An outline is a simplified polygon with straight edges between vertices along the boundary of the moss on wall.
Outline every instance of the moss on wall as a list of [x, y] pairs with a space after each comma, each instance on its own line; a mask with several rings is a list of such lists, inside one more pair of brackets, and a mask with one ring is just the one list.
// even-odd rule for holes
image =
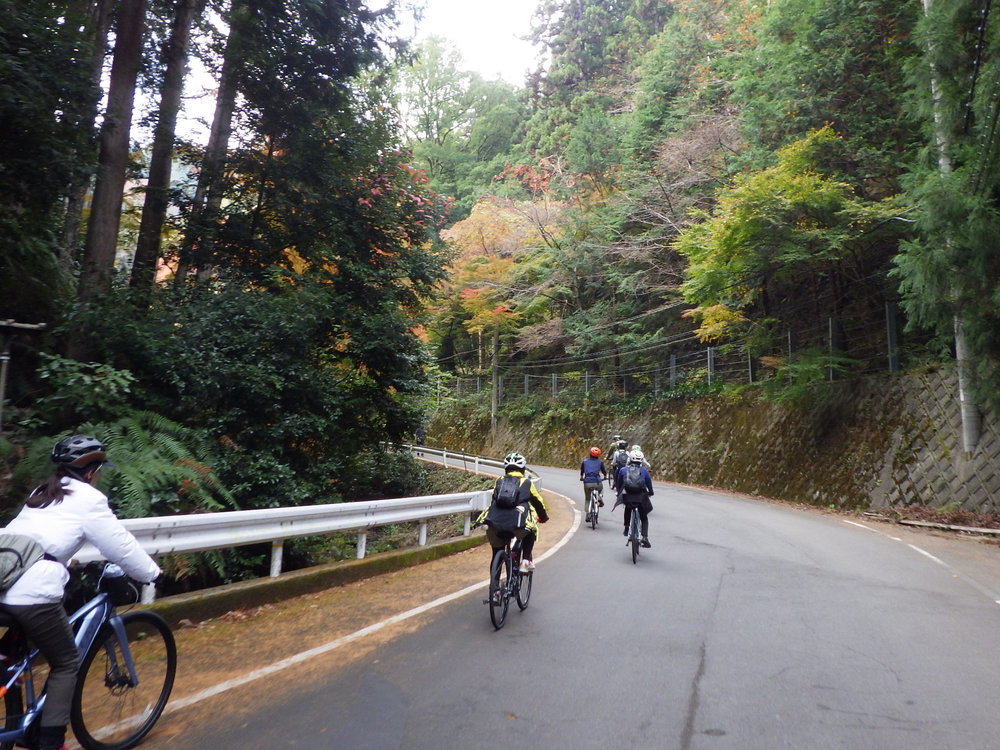
[[607, 446], [612, 432], [619, 432], [631, 443], [641, 444], [658, 480], [718, 487], [750, 494], [845, 508], [878, 508], [897, 505], [958, 505], [975, 511], [1000, 511], [1000, 431], [993, 415], [986, 415], [982, 440], [973, 456], [961, 455], [956, 379], [947, 371], [927, 374], [875, 377], [828, 384], [818, 389], [807, 402], [787, 406], [768, 402], [752, 391], [654, 403], [643, 412], [615, 417], [615, 404], [582, 404], [573, 409], [561, 404], [543, 412], [518, 403], [506, 404], [495, 433], [491, 435], [489, 419], [475, 402], [456, 403], [436, 412], [429, 432], [434, 445], [495, 457], [512, 450], [522, 451], [533, 463], [576, 467], [591, 445]]

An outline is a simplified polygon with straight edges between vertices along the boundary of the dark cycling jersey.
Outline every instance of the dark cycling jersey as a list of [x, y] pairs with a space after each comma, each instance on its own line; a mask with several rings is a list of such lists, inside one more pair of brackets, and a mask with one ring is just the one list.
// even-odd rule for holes
[[602, 477], [608, 475], [603, 463], [599, 458], [593, 457], [588, 457], [581, 462], [580, 473], [582, 478], [585, 483], [601, 483]]

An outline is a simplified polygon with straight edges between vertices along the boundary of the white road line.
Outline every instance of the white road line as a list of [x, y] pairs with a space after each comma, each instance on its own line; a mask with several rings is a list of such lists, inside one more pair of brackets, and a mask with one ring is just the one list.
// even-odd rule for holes
[[[225, 681], [191, 696], [171, 701], [164, 712], [165, 715], [188, 707], [209, 698], [252, 682], [331, 651], [392, 625], [425, 613], [440, 606], [465, 596], [489, 584], [487, 579], [402, 613], [398, 614], [322, 645], [252, 671], [242, 676]], [[581, 515], [579, 511], [573, 510], [574, 519], [570, 528], [558, 542], [537, 558], [538, 561], [545, 560], [564, 546], [580, 527]], [[559, 493], [552, 493], [558, 495], [571, 502], [569, 498]]]
[[871, 531], [886, 538], [906, 544], [909, 548], [933, 561], [947, 570], [955, 577], [959, 578], [1000, 606], [1000, 598], [997, 594], [975, 580], [966, 575], [938, 557], [915, 545], [904, 541], [900, 537], [895, 537], [866, 525], [845, 519], [841, 519], [844, 523]]

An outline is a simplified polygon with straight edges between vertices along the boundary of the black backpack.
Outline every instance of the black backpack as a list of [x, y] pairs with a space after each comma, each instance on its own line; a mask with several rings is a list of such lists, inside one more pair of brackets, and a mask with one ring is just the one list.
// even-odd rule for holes
[[625, 492], [635, 494], [645, 492], [646, 488], [644, 483], [640, 466], [636, 464], [632, 464], [627, 467], [624, 479], [623, 486]]
[[511, 475], [506, 475], [498, 481], [495, 504], [498, 508], [509, 509], [515, 507], [518, 503], [522, 478]]
[[613, 456], [613, 466], [615, 469], [619, 469], [627, 465], [628, 459], [628, 452], [620, 448]]

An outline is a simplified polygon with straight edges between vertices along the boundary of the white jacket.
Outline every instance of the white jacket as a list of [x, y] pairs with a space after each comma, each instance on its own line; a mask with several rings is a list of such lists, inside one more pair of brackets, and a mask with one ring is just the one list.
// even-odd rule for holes
[[63, 478], [63, 484], [70, 490], [62, 501], [43, 508], [32, 508], [26, 505], [8, 525], [6, 531], [33, 537], [55, 561], [43, 559], [31, 566], [0, 598], [0, 604], [27, 605], [54, 602], [62, 599], [69, 574], [66, 565], [86, 542], [93, 544], [107, 560], [117, 563], [130, 577], [143, 582], [151, 582], [160, 574], [160, 567], [142, 548], [111, 510], [106, 496], [90, 484], [71, 478]]

